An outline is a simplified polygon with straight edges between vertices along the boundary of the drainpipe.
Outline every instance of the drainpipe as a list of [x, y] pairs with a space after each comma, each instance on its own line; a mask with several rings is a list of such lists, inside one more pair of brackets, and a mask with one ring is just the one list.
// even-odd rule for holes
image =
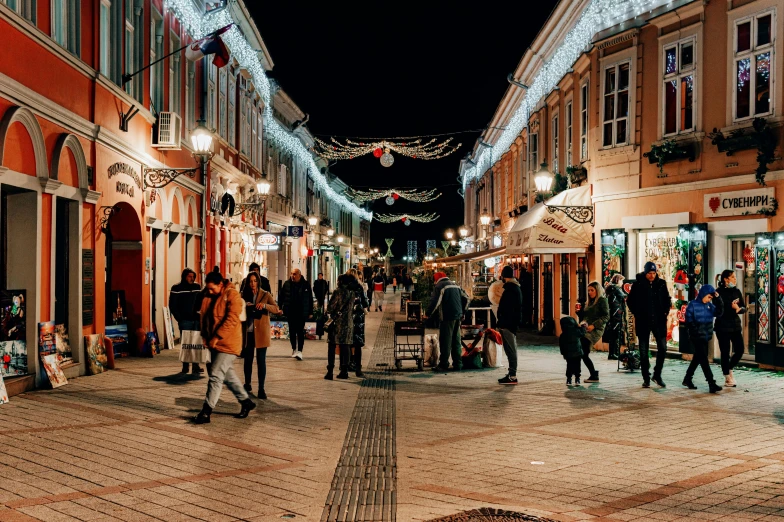
[[[206, 259], [208, 230], [207, 223], [207, 207], [210, 203], [209, 201], [208, 172], [207, 163], [201, 165], [201, 172], [204, 190], [201, 212], [203, 231], [201, 241], [201, 277], [202, 285], [205, 284], [206, 272]], [[206, 124], [207, 118], [206, 110], [207, 94], [208, 67], [206, 60], [201, 60], [202, 67], [201, 114], [201, 118]]]

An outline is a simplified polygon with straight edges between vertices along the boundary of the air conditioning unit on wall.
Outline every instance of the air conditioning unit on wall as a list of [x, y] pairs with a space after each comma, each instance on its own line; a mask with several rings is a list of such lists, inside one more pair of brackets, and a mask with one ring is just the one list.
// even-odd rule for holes
[[152, 139], [152, 146], [156, 148], [167, 149], [180, 150], [181, 122], [181, 118], [177, 113], [171, 112], [159, 112], [156, 123], [153, 128]]

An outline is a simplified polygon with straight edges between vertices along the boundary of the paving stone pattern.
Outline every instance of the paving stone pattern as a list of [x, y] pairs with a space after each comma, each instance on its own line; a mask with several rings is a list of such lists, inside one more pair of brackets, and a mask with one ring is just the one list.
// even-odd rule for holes
[[[695, 392], [680, 387], [687, 363], [666, 360], [663, 376], [669, 387], [642, 389], [640, 373], [619, 373], [603, 353], [592, 354], [602, 382], [577, 388], [565, 387], [565, 363], [554, 346], [520, 346], [520, 385], [501, 387], [495, 381], [505, 374], [503, 368], [440, 374], [418, 371], [408, 363], [401, 372], [374, 365], [379, 361], [390, 363], [391, 314], [370, 313], [367, 320], [367, 380], [325, 381], [326, 342], [306, 341], [304, 362], [293, 360], [288, 342], [276, 340], [268, 350], [267, 399], [246, 420], [232, 418], [240, 407], [226, 389], [209, 425], [196, 426], [188, 422], [203, 402], [207, 379], [180, 379], [175, 351], [151, 359], [120, 359], [117, 370], [73, 380], [62, 388], [27, 393], [0, 407], [0, 521], [235, 521], [321, 520], [339, 491], [366, 503], [365, 512], [354, 511], [354, 520], [428, 521], [486, 507], [555, 520], [636, 521], [700, 520], [784, 522], [784, 378], [771, 372], [736, 371], [737, 387], [712, 396], [698, 374]], [[368, 512], [370, 491], [388, 491]], [[388, 293], [387, 308], [398, 297]]]

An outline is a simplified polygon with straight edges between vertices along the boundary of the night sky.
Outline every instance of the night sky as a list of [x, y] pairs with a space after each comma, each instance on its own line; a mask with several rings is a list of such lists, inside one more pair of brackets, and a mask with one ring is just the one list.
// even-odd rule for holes
[[417, 239], [422, 252], [426, 238], [441, 241], [447, 228], [457, 229], [463, 222], [463, 199], [458, 193], [458, 162], [469, 152], [480, 133], [489, 123], [508, 86], [506, 77], [514, 69], [556, 4], [557, 0], [473, 4], [472, 9], [458, 9], [455, 3], [437, 2], [364, 4], [362, 8], [341, 7], [336, 3], [303, 4], [298, 2], [246, 2], [275, 64], [270, 74], [310, 119], [307, 125], [311, 133], [327, 141], [330, 136], [372, 137], [395, 137], [474, 130], [454, 136], [453, 143], [463, 143], [460, 149], [444, 159], [428, 161], [410, 159], [394, 153], [395, 164], [385, 169], [373, 155], [335, 163], [329, 169], [352, 187], [440, 187], [444, 195], [432, 203], [420, 204], [399, 200], [391, 207], [377, 200], [372, 211], [383, 213], [438, 213], [442, 216], [432, 223], [384, 224], [374, 221], [371, 225], [371, 244], [385, 251], [384, 238], [394, 237], [393, 252], [398, 258], [406, 254], [406, 241]]

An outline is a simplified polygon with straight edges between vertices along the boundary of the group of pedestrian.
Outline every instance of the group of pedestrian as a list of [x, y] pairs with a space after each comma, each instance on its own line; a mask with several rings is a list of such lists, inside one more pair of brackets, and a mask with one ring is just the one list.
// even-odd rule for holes
[[356, 269], [351, 269], [338, 278], [338, 285], [329, 301], [327, 309], [329, 317], [328, 334], [328, 357], [327, 372], [324, 378], [333, 381], [336, 351], [339, 356], [339, 368], [338, 379], [349, 379], [348, 373], [351, 367], [358, 378], [364, 377], [362, 370], [362, 352], [365, 342], [365, 311], [369, 309], [370, 305], [360, 277]]

